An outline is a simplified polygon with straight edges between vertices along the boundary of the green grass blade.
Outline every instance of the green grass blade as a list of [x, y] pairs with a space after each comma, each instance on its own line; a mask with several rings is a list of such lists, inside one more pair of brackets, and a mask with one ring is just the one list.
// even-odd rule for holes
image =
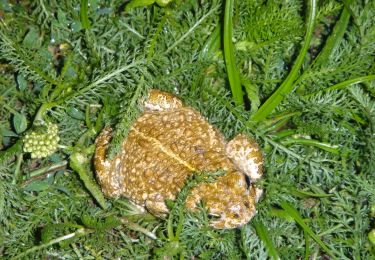
[[90, 27], [90, 22], [88, 16], [88, 0], [81, 0], [80, 5], [80, 15], [82, 26], [85, 29], [89, 29]]
[[218, 49], [219, 50], [221, 43], [222, 32], [221, 31], [222, 27], [219, 25], [217, 25], [215, 29], [211, 34], [204, 45], [200, 54], [200, 58], [202, 59], [214, 56], [214, 55]]
[[268, 214], [269, 216], [276, 217], [283, 219], [289, 222], [295, 222], [295, 221], [286, 211], [281, 209], [275, 208], [273, 208], [273, 207], [269, 209]]
[[336, 90], [342, 89], [352, 85], [356, 84], [373, 80], [375, 80], [375, 75], [366, 75], [368, 76], [364, 76], [352, 79], [347, 80], [334, 85], [317, 92], [315, 92], [305, 96], [305, 97], [309, 97], [315, 95], [319, 93]]
[[[345, 7], [344, 7], [339, 19], [336, 23], [335, 26], [327, 40], [322, 50], [317, 57], [314, 62], [316, 66], [320, 66], [327, 63], [329, 60], [331, 55], [341, 42], [342, 39], [345, 33], [351, 15], [347, 8]], [[350, 2], [352, 1], [347, 1]]]
[[334, 194], [329, 194], [321, 192], [321, 193], [308, 192], [308, 191], [301, 190], [294, 188], [295, 189], [291, 189], [289, 192], [295, 196], [302, 198], [312, 197], [313, 198], [323, 198], [332, 197], [333, 195]]
[[282, 143], [282, 144], [286, 145], [293, 144], [299, 144], [311, 146], [314, 146], [321, 149], [331, 153], [334, 154], [339, 154], [340, 152], [338, 146], [323, 142], [320, 142], [316, 140], [311, 139], [297, 138], [288, 138], [287, 140], [283, 140]]
[[224, 56], [230, 85], [234, 101], [238, 105], [243, 105], [243, 98], [241, 84], [240, 74], [237, 68], [235, 61], [234, 49], [232, 41], [232, 27], [233, 5], [234, 0], [227, 0], [225, 5], [224, 24], [224, 32], [223, 36], [224, 36], [223, 42], [224, 48]]
[[310, 253], [310, 238], [306, 232], [304, 232], [305, 244], [305, 255], [304, 259], [307, 260], [309, 259]]
[[253, 116], [252, 119], [254, 121], [260, 121], [264, 119], [280, 104], [284, 97], [286, 95], [292, 92], [294, 86], [293, 82], [294, 82], [296, 78], [304, 60], [307, 52], [309, 48], [312, 36], [314, 30], [314, 26], [316, 15], [316, 0], [310, 0], [309, 15], [304, 43], [292, 69], [289, 74], [285, 80], [281, 85], [266, 101]]
[[265, 245], [272, 259], [279, 259], [279, 257], [276, 249], [266, 229], [262, 223], [257, 221], [254, 221], [253, 223], [255, 227], [257, 233], [259, 237]]
[[283, 209], [288, 212], [293, 219], [300, 225], [304, 232], [305, 232], [323, 249], [326, 253], [332, 257], [334, 256], [332, 252], [330, 250], [320, 238], [311, 230], [309, 226], [307, 226], [302, 218], [298, 212], [293, 206], [288, 203], [284, 201], [283, 200], [280, 204]]

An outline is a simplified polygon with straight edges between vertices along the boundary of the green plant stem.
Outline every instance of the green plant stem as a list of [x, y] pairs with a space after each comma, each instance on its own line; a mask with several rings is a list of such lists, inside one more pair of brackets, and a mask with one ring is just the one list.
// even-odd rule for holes
[[[289, 136], [296, 134], [295, 130], [291, 129], [285, 129], [287, 130], [280, 131], [274, 134], [273, 133], [273, 138], [271, 138], [275, 141], [279, 141], [278, 140], [286, 137]], [[288, 120], [287, 118], [286, 120]], [[281, 122], [283, 122], [282, 120]]]
[[14, 259], [27, 259], [26, 256], [33, 252], [37, 251], [41, 249], [46, 248], [55, 244], [62, 242], [62, 241], [70, 239], [74, 237], [78, 237], [86, 235], [94, 232], [94, 230], [85, 228], [80, 228], [75, 232], [59, 237], [48, 242], [49, 243], [42, 244], [38, 246], [33, 247], [27, 250], [13, 258]]
[[127, 227], [127, 228], [140, 232], [144, 234], [150, 238], [155, 240], [156, 239], [157, 239], [156, 235], [148, 230], [137, 224], [124, 217], [122, 218], [120, 218], [121, 223]]
[[291, 71], [285, 80], [281, 85], [266, 101], [254, 114], [251, 120], [257, 122], [262, 120], [268, 117], [271, 112], [280, 104], [284, 97], [286, 95], [290, 94], [293, 90], [294, 84], [293, 84], [298, 74], [310, 45], [311, 40], [314, 29], [314, 26], [316, 14], [316, 0], [310, 0], [309, 9], [309, 16], [307, 24], [307, 29], [305, 37], [304, 43], [301, 50]]
[[67, 163], [66, 159], [55, 164], [37, 169], [37, 170], [32, 171], [24, 176], [23, 175], [23, 180], [27, 180], [31, 178], [43, 175], [49, 172], [52, 172], [58, 170], [67, 166], [68, 162]]
[[21, 172], [21, 167], [23, 159], [23, 153], [19, 153], [17, 156], [16, 166], [12, 182], [13, 186], [14, 185], [17, 183], [20, 178]]
[[52, 108], [58, 105], [56, 102], [50, 102], [48, 103], [43, 103], [43, 104], [39, 109], [34, 119], [34, 123], [37, 122], [42, 122], [45, 120], [43, 120], [45, 113], [47, 110]]
[[235, 58], [234, 49], [232, 39], [232, 28], [233, 4], [234, 0], [226, 0], [225, 6], [224, 23], [223, 41], [224, 53], [224, 57], [226, 65], [228, 77], [234, 101], [236, 105], [243, 105], [244, 102], [243, 99], [241, 81], [240, 73], [236, 65]]
[[107, 209], [108, 207], [105, 199], [100, 189], [93, 179], [93, 178], [90, 174], [89, 166], [90, 160], [88, 154], [92, 154], [95, 147], [91, 146], [83, 150], [78, 150], [73, 153], [70, 157], [70, 166], [73, 170], [77, 172], [83, 182], [85, 186], [91, 194], [103, 209]]
[[82, 26], [85, 29], [89, 29], [90, 27], [90, 22], [88, 16], [88, 0], [81, 0], [80, 5], [80, 15]]

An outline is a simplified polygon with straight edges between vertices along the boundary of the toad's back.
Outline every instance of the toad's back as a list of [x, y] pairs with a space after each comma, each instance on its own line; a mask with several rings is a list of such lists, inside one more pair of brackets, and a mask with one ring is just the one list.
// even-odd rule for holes
[[138, 119], [132, 127], [127, 139], [123, 144], [118, 171], [122, 178], [123, 188], [123, 195], [130, 198], [135, 202], [142, 205], [149, 200], [162, 202], [166, 199], [174, 199], [178, 192], [183, 186], [187, 177], [194, 172], [225, 170], [233, 169], [233, 164], [225, 154], [225, 143], [220, 133], [212, 126], [197, 112], [189, 108], [181, 108], [176, 111], [168, 111], [146, 112]]

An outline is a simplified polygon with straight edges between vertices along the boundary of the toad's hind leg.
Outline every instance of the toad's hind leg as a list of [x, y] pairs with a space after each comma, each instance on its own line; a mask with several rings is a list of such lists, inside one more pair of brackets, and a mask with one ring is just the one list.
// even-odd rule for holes
[[153, 215], [161, 217], [165, 217], [166, 215], [169, 211], [164, 201], [157, 201], [147, 200], [145, 204], [146, 209]]
[[95, 142], [96, 145], [94, 158], [93, 159], [96, 172], [97, 179], [100, 184], [102, 188], [103, 193], [107, 196], [114, 197], [118, 197], [121, 193], [122, 182], [121, 177], [117, 170], [120, 162], [119, 156], [114, 157], [112, 160], [106, 160], [106, 150], [108, 145], [111, 138], [111, 134], [112, 130], [110, 127], [105, 127], [96, 139]]
[[227, 156], [231, 159], [238, 169], [248, 176], [249, 176], [251, 182], [254, 182], [260, 178], [262, 174], [263, 160], [262, 153], [258, 145], [255, 140], [251, 139], [243, 134], [239, 134], [226, 145], [226, 152]]

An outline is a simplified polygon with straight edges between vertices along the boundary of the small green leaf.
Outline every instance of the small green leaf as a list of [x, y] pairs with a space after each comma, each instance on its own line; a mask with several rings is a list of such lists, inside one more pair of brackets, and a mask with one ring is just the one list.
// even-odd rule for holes
[[268, 213], [271, 217], [272, 216], [276, 217], [281, 218], [288, 221], [289, 222], [295, 222], [293, 218], [284, 210], [275, 208], [271, 208]]
[[25, 131], [27, 127], [27, 120], [25, 116], [23, 114], [19, 113], [15, 113], [13, 119], [13, 125], [15, 130], [17, 134], [19, 134]]
[[68, 196], [70, 197], [71, 195], [71, 193], [69, 189], [63, 186], [55, 186], [56, 189], [64, 193]]
[[32, 49], [38, 49], [41, 45], [41, 40], [39, 37], [39, 33], [37, 29], [33, 27], [31, 27], [25, 37], [22, 44], [26, 47]]
[[67, 110], [67, 112], [72, 118], [80, 120], [84, 120], [85, 118], [85, 114], [81, 111], [74, 107], [69, 107]]
[[22, 189], [25, 191], [34, 191], [38, 192], [43, 191], [49, 188], [51, 184], [46, 181], [36, 180], [32, 182]]
[[58, 9], [57, 12], [57, 18], [60, 25], [65, 27], [69, 25], [69, 23], [66, 17], [66, 14], [60, 9]]
[[0, 126], [0, 135], [4, 137], [17, 137], [18, 135], [12, 131], [8, 129], [3, 126]]
[[18, 74], [17, 79], [17, 83], [19, 90], [23, 91], [27, 88], [28, 84], [28, 83], [24, 77], [22, 76], [24, 75]]
[[79, 21], [73, 21], [70, 26], [71, 26], [71, 31], [74, 32], [78, 32], [83, 28], [81, 22]]

